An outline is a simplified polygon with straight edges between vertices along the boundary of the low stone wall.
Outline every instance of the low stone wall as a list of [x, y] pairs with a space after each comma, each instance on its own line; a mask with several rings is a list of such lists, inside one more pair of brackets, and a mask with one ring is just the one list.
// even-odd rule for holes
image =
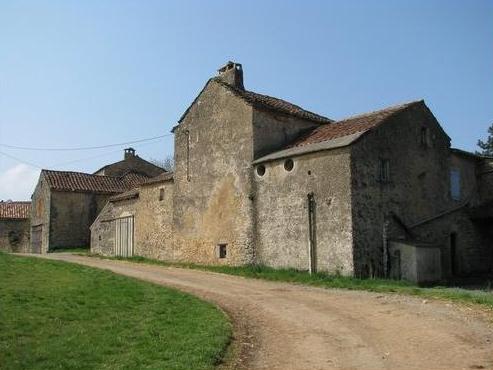
[[9, 252], [24, 253], [30, 252], [30, 219], [0, 219], [0, 250]]

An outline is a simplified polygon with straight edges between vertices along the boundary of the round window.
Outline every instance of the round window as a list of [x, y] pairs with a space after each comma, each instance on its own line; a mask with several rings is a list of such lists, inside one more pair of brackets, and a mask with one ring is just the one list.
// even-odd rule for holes
[[256, 171], [258, 176], [264, 176], [264, 175], [266, 171], [266, 169], [264, 165], [259, 165], [258, 167], [257, 165]]
[[284, 167], [286, 171], [291, 171], [294, 167], [294, 163], [292, 159], [287, 159], [284, 163]]

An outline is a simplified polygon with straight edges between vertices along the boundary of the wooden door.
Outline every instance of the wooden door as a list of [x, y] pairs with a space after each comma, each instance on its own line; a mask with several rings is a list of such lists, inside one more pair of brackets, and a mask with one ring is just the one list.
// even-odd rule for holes
[[115, 256], [128, 257], [133, 256], [134, 229], [134, 220], [133, 216], [132, 216], [115, 219], [115, 226], [116, 227], [115, 234]]
[[31, 252], [34, 253], [41, 253], [42, 243], [42, 225], [32, 226], [31, 246]]

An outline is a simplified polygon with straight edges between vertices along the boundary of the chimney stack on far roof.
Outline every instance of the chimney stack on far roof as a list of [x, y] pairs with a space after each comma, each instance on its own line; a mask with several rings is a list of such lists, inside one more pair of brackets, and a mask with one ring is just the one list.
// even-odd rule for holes
[[243, 72], [241, 63], [237, 63], [230, 61], [218, 70], [218, 74], [220, 79], [229, 84], [239, 89], [244, 90], [243, 79]]
[[124, 150], [124, 159], [129, 159], [127, 158], [135, 157], [135, 149], [130, 147], [125, 149]]

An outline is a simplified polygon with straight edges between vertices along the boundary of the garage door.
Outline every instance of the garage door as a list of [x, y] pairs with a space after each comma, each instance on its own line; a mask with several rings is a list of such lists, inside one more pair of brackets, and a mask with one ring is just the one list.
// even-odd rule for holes
[[128, 257], [133, 256], [134, 229], [134, 220], [133, 216], [115, 219], [115, 224], [116, 229], [115, 240], [116, 238], [115, 247], [115, 256]]
[[32, 226], [31, 250], [32, 253], [41, 253], [42, 241], [42, 225]]

